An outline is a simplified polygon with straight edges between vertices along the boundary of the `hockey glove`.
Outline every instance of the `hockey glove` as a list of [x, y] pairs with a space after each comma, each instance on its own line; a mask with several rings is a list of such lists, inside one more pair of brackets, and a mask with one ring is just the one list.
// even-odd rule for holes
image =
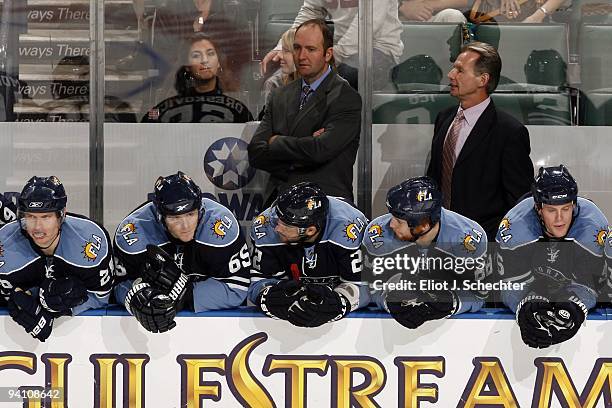
[[555, 316], [554, 308], [547, 298], [537, 295], [529, 295], [520, 302], [517, 308], [516, 315], [516, 320], [520, 330], [522, 339], [526, 345], [535, 348], [546, 348], [553, 344], [553, 339], [548, 327], [551, 321], [551, 317]]
[[258, 304], [261, 311], [270, 317], [278, 319], [287, 320], [288, 316], [288, 309], [297, 299], [303, 295], [304, 287], [301, 283], [294, 280], [282, 280], [273, 285], [265, 287], [260, 293], [258, 297]]
[[551, 320], [548, 327], [551, 334], [553, 344], [557, 344], [570, 339], [576, 334], [587, 317], [588, 310], [586, 306], [574, 293], [569, 293], [565, 295], [569, 300], [558, 302], [551, 302], [553, 306], [554, 316], [551, 316]]
[[391, 291], [387, 296], [385, 301], [390, 314], [400, 324], [410, 329], [414, 329], [420, 326], [427, 321], [441, 319], [450, 316], [456, 311], [457, 305], [457, 301], [452, 291], [446, 290], [447, 291], [425, 292], [419, 292]]
[[88, 298], [87, 290], [83, 283], [79, 278], [73, 277], [64, 277], [57, 279], [44, 279], [39, 288], [39, 295], [40, 303], [48, 312], [63, 314], [71, 314], [71, 309], [84, 303]]
[[180, 306], [187, 289], [188, 278], [176, 264], [172, 257], [160, 247], [153, 245], [147, 245], [147, 261], [143, 273], [143, 281], [150, 283], [152, 287], [159, 289], [170, 297], [176, 304]]
[[288, 319], [292, 324], [302, 327], [317, 327], [329, 322], [338, 320], [346, 316], [351, 310], [350, 303], [345, 296], [334, 291], [326, 285], [312, 284], [306, 286], [305, 293], [289, 307], [288, 315]]
[[149, 284], [137, 279], [130, 290], [127, 294], [125, 300], [125, 308], [135, 317], [146, 330], [155, 333], [161, 333], [170, 330], [177, 325], [174, 321], [177, 311], [175, 304], [171, 298], [159, 290], [154, 288]]
[[9, 313], [13, 320], [23, 327], [31, 336], [43, 342], [48, 338], [51, 333], [53, 324], [53, 318], [52, 314], [44, 309], [39, 303], [37, 298], [23, 291], [14, 291], [11, 295], [8, 301], [8, 307]]

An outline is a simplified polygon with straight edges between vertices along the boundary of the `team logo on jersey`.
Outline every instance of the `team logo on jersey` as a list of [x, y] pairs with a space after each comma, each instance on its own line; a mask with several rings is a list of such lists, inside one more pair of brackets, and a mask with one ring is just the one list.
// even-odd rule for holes
[[354, 219], [356, 220], [346, 224], [344, 232], [346, 237], [353, 242], [360, 238], [361, 233], [364, 227], [364, 221], [359, 218]]
[[430, 200], [432, 199], [432, 193], [426, 190], [422, 190], [418, 192], [417, 195], [416, 199], [420, 202]]
[[477, 248], [477, 244], [480, 243], [482, 236], [482, 232], [479, 231], [473, 228], [470, 233], [466, 233], [463, 241], [463, 245], [466, 251], [469, 253], [475, 252]]
[[305, 255], [304, 259], [305, 263], [309, 269], [315, 269], [317, 264], [317, 254], [315, 253], [315, 249], [313, 245], [312, 247], [304, 248]]
[[86, 242], [82, 250], [83, 255], [85, 259], [92, 262], [96, 260], [99, 254], [102, 244], [102, 239], [98, 236], [94, 234], [91, 241]]
[[132, 223], [126, 223], [119, 231], [122, 235], [122, 236], [128, 245], [129, 247], [138, 241], [137, 232], [137, 227]]
[[265, 227], [270, 223], [270, 219], [264, 215], [260, 214], [253, 219], [253, 230], [256, 237], [256, 239], [260, 239], [266, 236], [267, 234]]
[[212, 225], [211, 229], [215, 235], [219, 238], [223, 239], [232, 225], [232, 220], [227, 216], [223, 216], [223, 219], [216, 219]]
[[211, 144], [204, 156], [203, 165], [206, 176], [216, 187], [228, 190], [234, 190], [239, 189], [247, 185], [252, 179], [255, 173], [255, 169], [249, 166], [247, 149], [248, 145], [245, 141], [232, 137], [226, 137], [218, 140]]
[[600, 229], [595, 235], [595, 241], [600, 247], [604, 247], [606, 241], [607, 235], [607, 231], [604, 229]]
[[383, 235], [383, 230], [381, 226], [377, 224], [373, 224], [368, 230], [368, 237], [374, 248], [378, 248], [384, 244]]
[[508, 242], [512, 237], [512, 234], [510, 234], [510, 230], [511, 224], [509, 219], [508, 218], [504, 218], [500, 223], [499, 228], [499, 233], [501, 238], [504, 243]]
[[556, 249], [555, 247], [549, 247], [546, 249], [547, 253], [547, 260], [549, 263], [554, 264], [558, 258], [560, 251], [560, 249]]

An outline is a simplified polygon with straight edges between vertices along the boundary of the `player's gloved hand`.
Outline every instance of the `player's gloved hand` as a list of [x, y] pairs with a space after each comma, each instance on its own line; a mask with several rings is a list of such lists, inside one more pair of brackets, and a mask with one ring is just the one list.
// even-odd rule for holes
[[53, 324], [53, 315], [41, 306], [37, 298], [23, 291], [14, 291], [11, 295], [8, 301], [8, 307], [9, 313], [13, 320], [23, 327], [31, 336], [43, 342], [48, 338], [51, 333]]
[[282, 280], [273, 285], [265, 287], [260, 293], [258, 297], [258, 305], [261, 311], [270, 317], [278, 319], [287, 320], [289, 306], [302, 295], [304, 291], [304, 287], [300, 282], [293, 280]]
[[155, 333], [161, 333], [170, 330], [176, 326], [175, 318], [177, 311], [175, 302], [170, 297], [159, 290], [152, 287], [149, 283], [143, 282], [139, 279], [135, 279], [132, 287], [128, 292], [125, 299], [125, 307], [140, 323], [146, 330]]
[[70, 276], [56, 279], [44, 279], [39, 288], [39, 295], [40, 303], [48, 312], [64, 314], [66, 313], [71, 314], [71, 309], [84, 303], [88, 298], [87, 290], [83, 283], [79, 278]]
[[553, 302], [554, 317], [551, 316], [551, 321], [548, 327], [551, 335], [553, 344], [557, 344], [570, 339], [577, 333], [580, 327], [587, 317], [588, 310], [582, 301], [581, 301], [575, 296], [571, 296], [569, 300], [564, 302]]
[[168, 253], [158, 246], [149, 244], [146, 248], [146, 253], [147, 261], [143, 273], [143, 281], [149, 283], [155, 288], [159, 289], [166, 294], [179, 305], [183, 298], [187, 290], [188, 277], [183, 272]]
[[351, 310], [350, 303], [346, 297], [334, 291], [329, 287], [325, 285], [312, 284], [307, 286], [304, 294], [298, 299], [293, 302], [288, 311], [288, 319], [292, 324], [302, 327], [317, 327], [329, 322], [338, 320], [346, 316]]
[[546, 297], [532, 294], [524, 298], [519, 304], [516, 311], [516, 320], [520, 330], [522, 339], [526, 345], [535, 348], [546, 348], [553, 344], [553, 339], [548, 327], [551, 321], [551, 317], [555, 317], [554, 307]]
[[444, 290], [443, 291], [429, 292], [399, 291], [390, 291], [387, 296], [385, 301], [388, 309], [392, 317], [400, 324], [410, 329], [414, 329], [420, 326], [427, 321], [441, 319], [450, 316], [456, 311], [457, 303], [455, 296], [451, 290]]

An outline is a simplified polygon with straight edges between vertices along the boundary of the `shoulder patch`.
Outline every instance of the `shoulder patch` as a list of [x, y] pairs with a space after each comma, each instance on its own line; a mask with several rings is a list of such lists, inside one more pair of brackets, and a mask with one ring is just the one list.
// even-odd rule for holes
[[149, 202], [135, 210], [124, 219], [119, 225], [115, 233], [115, 243], [120, 250], [131, 255], [145, 252], [148, 244], [156, 245], [157, 246], [162, 245], [168, 241], [164, 228], [157, 220], [153, 208], [153, 204]]
[[348, 203], [335, 197], [328, 197], [330, 206], [325, 231], [321, 240], [332, 242], [346, 249], [357, 249], [361, 245], [367, 224], [367, 219], [363, 213]]
[[255, 217], [254, 217], [250, 232], [250, 237], [256, 246], [277, 245], [285, 245], [285, 243], [281, 242], [271, 222], [272, 218], [276, 217], [275, 211], [273, 207], [270, 207]]
[[207, 198], [202, 198], [202, 205], [205, 210], [203, 218], [196, 232], [196, 241], [201, 244], [213, 246], [227, 246], [231, 244], [238, 238], [240, 231], [240, 227], [238, 222], [232, 212], [221, 204]]
[[68, 214], [62, 226], [62, 230], [59, 244], [54, 255], [70, 264], [81, 267], [96, 267], [106, 258], [110, 250], [106, 231], [92, 220], [75, 216]]
[[464, 216], [449, 210], [442, 208], [440, 223], [440, 229], [435, 247], [442, 251], [457, 257], [479, 257], [485, 255], [487, 248], [487, 237], [485, 232], [481, 226], [476, 222]]
[[532, 197], [527, 197], [510, 210], [504, 217], [500, 223], [496, 236], [496, 240], [502, 249], [515, 249], [529, 243], [537, 241], [542, 235], [540, 221], [534, 209], [534, 201]]

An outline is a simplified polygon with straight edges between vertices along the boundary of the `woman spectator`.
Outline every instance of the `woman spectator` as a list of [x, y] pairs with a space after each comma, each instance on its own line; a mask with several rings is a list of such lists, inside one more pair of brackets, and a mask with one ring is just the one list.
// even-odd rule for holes
[[242, 102], [224, 94], [224, 90], [229, 92], [237, 90], [234, 80], [231, 75], [225, 75], [223, 67], [227, 62], [223, 53], [212, 38], [202, 33], [196, 33], [188, 40], [189, 48], [187, 59], [187, 65], [182, 66], [176, 73], [175, 88], [178, 94], [163, 101], [148, 111], [141, 122], [187, 123], [210, 122], [233, 123], [242, 123], [254, 120], [252, 114]]

